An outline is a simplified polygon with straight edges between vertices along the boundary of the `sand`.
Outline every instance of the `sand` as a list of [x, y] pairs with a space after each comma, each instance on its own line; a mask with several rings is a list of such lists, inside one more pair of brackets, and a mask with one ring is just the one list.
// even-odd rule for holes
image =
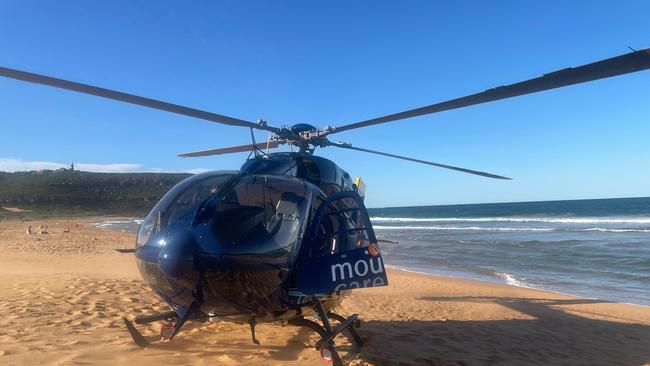
[[[190, 324], [171, 342], [155, 342], [144, 350], [134, 345], [120, 318], [168, 310], [141, 280], [132, 254], [119, 254], [113, 249], [133, 246], [134, 235], [95, 228], [88, 224], [97, 218], [0, 223], [0, 365], [259, 365], [324, 365], [313, 345], [318, 338], [309, 331], [290, 326], [259, 324], [257, 335], [262, 345], [251, 344], [248, 326], [223, 322]], [[389, 275], [390, 287], [359, 290], [343, 302], [339, 312], [345, 315], [358, 313], [364, 322], [359, 332], [368, 342], [360, 351], [341, 335], [335, 340], [346, 363], [356, 365], [650, 365], [650, 308], [586, 299], [515, 287], [390, 270]], [[36, 228], [47, 223], [49, 234], [27, 236], [27, 224]], [[160, 324], [138, 327], [151, 340], [155, 340]]]

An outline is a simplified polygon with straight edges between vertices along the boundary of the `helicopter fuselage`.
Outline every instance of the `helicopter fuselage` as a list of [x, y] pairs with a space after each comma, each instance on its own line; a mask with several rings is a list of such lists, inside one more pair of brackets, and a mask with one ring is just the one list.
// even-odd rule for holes
[[175, 311], [183, 312], [199, 299], [200, 311], [194, 318], [246, 319], [253, 316], [261, 320], [287, 319], [309, 311], [314, 306], [307, 300], [316, 295], [329, 307], [334, 306], [347, 291], [307, 295], [299, 292], [297, 274], [304, 258], [320, 257], [360, 246], [364, 240], [368, 243], [367, 231], [372, 230], [366, 217], [366, 228], [358, 215], [367, 215], [362, 204], [358, 208], [354, 200], [344, 198], [335, 203], [328, 201], [328, 196], [347, 192], [357, 195], [350, 175], [328, 159], [303, 153], [277, 153], [255, 157], [245, 162], [240, 171], [214, 171], [189, 177], [170, 190], [148, 215], [138, 233], [136, 256], [141, 274], [150, 287]]

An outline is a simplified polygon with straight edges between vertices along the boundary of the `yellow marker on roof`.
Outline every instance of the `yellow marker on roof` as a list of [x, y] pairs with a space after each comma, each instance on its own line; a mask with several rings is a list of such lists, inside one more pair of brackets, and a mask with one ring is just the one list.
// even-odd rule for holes
[[354, 181], [355, 186], [356, 184], [358, 194], [359, 194], [362, 199], [365, 198], [366, 185], [365, 184], [361, 179], [361, 177], [356, 177]]

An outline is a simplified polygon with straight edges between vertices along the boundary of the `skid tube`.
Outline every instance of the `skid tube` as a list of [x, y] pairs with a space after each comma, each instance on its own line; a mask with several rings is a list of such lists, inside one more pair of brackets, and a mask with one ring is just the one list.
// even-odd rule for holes
[[[161, 320], [170, 319], [174, 319], [178, 318], [178, 314], [174, 311], [170, 311], [144, 316], [139, 316], [134, 319], [135, 324], [146, 324]], [[149, 343], [135, 327], [132, 322], [125, 317], [122, 317], [123, 321], [132, 338], [134, 343], [138, 346], [143, 348], [147, 347]]]

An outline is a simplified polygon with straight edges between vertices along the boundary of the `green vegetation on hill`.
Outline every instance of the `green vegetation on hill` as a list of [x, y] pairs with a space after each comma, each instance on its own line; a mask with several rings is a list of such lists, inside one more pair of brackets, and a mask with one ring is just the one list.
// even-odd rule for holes
[[0, 171], [0, 207], [16, 207], [30, 212], [10, 212], [0, 208], [0, 217], [32, 217], [55, 216], [99, 215], [144, 216], [163, 195], [172, 187], [191, 174], [179, 173], [95, 173], [79, 171], [61, 170], [55, 171], [45, 170], [40, 171], [8, 173]]

